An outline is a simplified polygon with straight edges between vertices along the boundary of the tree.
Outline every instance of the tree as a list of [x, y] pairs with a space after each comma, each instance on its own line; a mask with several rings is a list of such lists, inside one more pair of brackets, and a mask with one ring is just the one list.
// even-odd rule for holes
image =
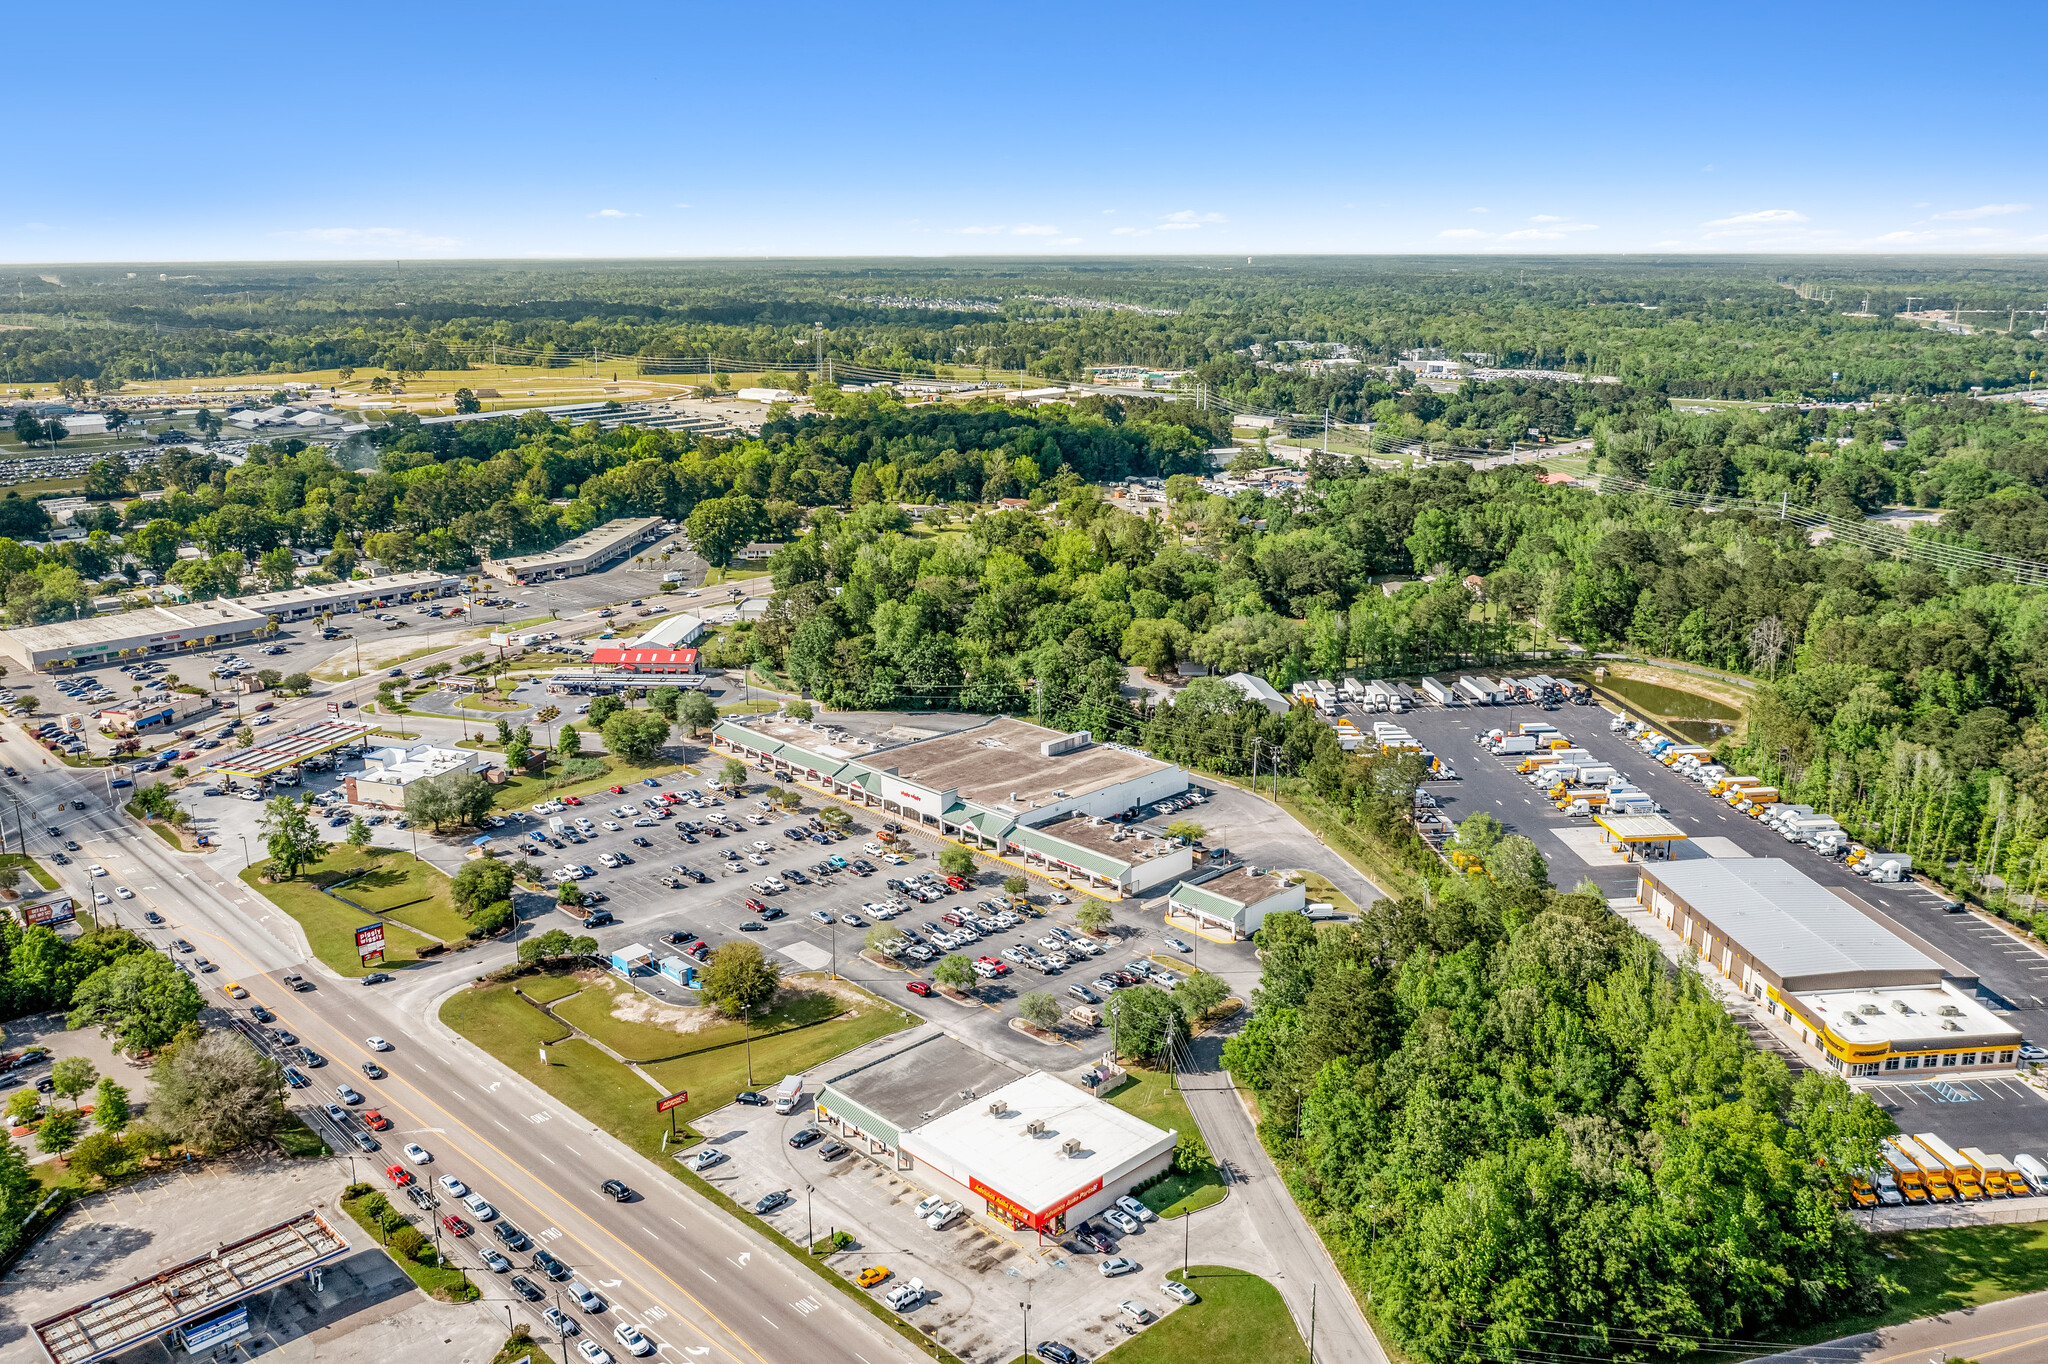
[[[521, 964], [528, 965], [543, 961], [559, 959], [573, 954], [573, 940], [567, 932], [560, 929], [551, 929], [520, 942], [517, 949], [518, 958]], [[573, 883], [565, 883], [565, 889], [573, 889]]]
[[53, 1063], [51, 1075], [54, 1092], [76, 1106], [77, 1098], [92, 1087], [99, 1077], [95, 1065], [86, 1057], [64, 1057]]
[[[302, 869], [316, 863], [324, 853], [327, 845], [308, 817], [305, 805], [290, 796], [279, 796], [268, 802], [259, 826], [265, 837], [265, 846], [274, 870], [286, 879], [296, 877]], [[240, 732], [245, 739], [251, 732], [246, 728]]]
[[97, 1027], [102, 1035], [118, 1039], [124, 1052], [134, 1055], [161, 1050], [198, 1019], [203, 1001], [193, 981], [160, 952], [140, 952], [126, 955], [90, 974], [73, 989], [67, 1028]]
[[517, 919], [516, 911], [510, 899], [502, 899], [478, 908], [472, 915], [467, 937], [480, 938], [495, 934], [515, 924]]
[[430, 824], [435, 831], [449, 823], [467, 826], [476, 826], [490, 813], [495, 799], [494, 789], [478, 774], [471, 772], [453, 772], [442, 776], [425, 778], [411, 783], [406, 789], [406, 815], [413, 822]]
[[1196, 972], [1178, 983], [1171, 993], [1185, 1016], [1192, 1021], [1204, 1018], [1228, 996], [1228, 986], [1219, 976], [1204, 972]]
[[43, 426], [39, 419], [25, 407], [16, 412], [13, 424], [13, 430], [18, 441], [25, 445], [32, 446], [43, 439]]
[[969, 958], [963, 954], [953, 953], [943, 958], [933, 970], [933, 978], [943, 984], [962, 990], [972, 989], [977, 979]]
[[71, 1152], [67, 1160], [72, 1171], [89, 1179], [107, 1180], [132, 1168], [135, 1162], [135, 1153], [126, 1140], [116, 1133], [103, 1130], [86, 1136]]
[[1206, 831], [1201, 825], [1190, 820], [1178, 820], [1169, 824], [1167, 832], [1170, 837], [1179, 838], [1190, 844], [1199, 843], [1206, 837]]
[[1024, 877], [1017, 875], [1010, 875], [1003, 880], [1002, 887], [1006, 894], [1014, 897], [1023, 895], [1028, 888], [1028, 881]]
[[584, 903], [584, 894], [574, 880], [565, 880], [558, 885], [557, 901], [560, 906], [579, 907]]
[[889, 955], [889, 947], [898, 937], [897, 931], [885, 924], [877, 924], [869, 927], [863, 936], [864, 948], [881, 955]]
[[17, 708], [27, 714], [33, 714], [40, 706], [40, 698], [31, 694], [20, 697], [16, 702]]
[[1121, 1054], [1149, 1059], [1161, 1057], [1168, 1042], [1184, 1032], [1184, 1019], [1173, 997], [1156, 986], [1141, 985], [1132, 989], [1119, 991], [1112, 1000], [1114, 1020], [1113, 1039]]
[[972, 877], [976, 870], [976, 862], [973, 853], [968, 849], [956, 844], [949, 844], [940, 853], [939, 861], [943, 870], [949, 874], [964, 877]]
[[280, 684], [283, 690], [299, 693], [309, 692], [312, 688], [313, 682], [309, 674], [302, 672], [285, 675]]
[[269, 1135], [283, 1118], [285, 1087], [280, 1067], [231, 1033], [208, 1033], [178, 1047], [155, 1071], [151, 1118], [188, 1143], [214, 1155]]
[[453, 396], [457, 414], [470, 414], [482, 412], [482, 404], [470, 388], [464, 387], [456, 390]]
[[736, 792], [743, 788], [747, 778], [748, 769], [745, 763], [738, 759], [727, 759], [721, 766], [719, 780], [720, 785]]
[[1084, 897], [1076, 908], [1074, 915], [1076, 924], [1086, 933], [1099, 934], [1107, 930], [1113, 919], [1112, 907], [1109, 903], [1090, 897]]
[[58, 1110], [50, 1113], [43, 1119], [36, 1132], [36, 1147], [41, 1152], [60, 1155], [76, 1142], [83, 1118], [74, 1110]]
[[1042, 1029], [1051, 1029], [1060, 1021], [1063, 1011], [1059, 1003], [1051, 994], [1043, 991], [1031, 991], [1022, 995], [1018, 1001], [1019, 1014], [1028, 1022]]
[[608, 752], [632, 764], [641, 765], [653, 761], [658, 755], [669, 734], [669, 721], [655, 713], [620, 712], [603, 721], [601, 735]]
[[581, 752], [581, 737], [573, 723], [564, 723], [561, 728], [556, 743], [556, 752], [559, 759], [565, 761], [579, 756]]
[[260, 669], [256, 675], [258, 680], [266, 688], [277, 688], [283, 679], [283, 675], [276, 669]]
[[275, 589], [280, 591], [292, 588], [296, 579], [296, 562], [290, 549], [281, 546], [263, 553], [257, 560], [256, 572]]
[[42, 1110], [40, 1095], [32, 1090], [25, 1089], [16, 1092], [9, 1100], [5, 1111], [11, 1126], [25, 1126], [37, 1120]]
[[237, 747], [245, 749], [254, 746], [254, 731], [246, 727], [237, 732], [236, 741]]
[[811, 702], [799, 699], [789, 702], [785, 708], [787, 714], [792, 718], [800, 721], [809, 722], [814, 718], [814, 711]]
[[468, 915], [495, 902], [508, 899], [512, 890], [514, 878], [512, 868], [498, 859], [487, 857], [467, 862], [452, 880], [450, 888], [450, 900], [458, 911]]
[[700, 691], [693, 691], [684, 695], [678, 704], [676, 719], [692, 732], [702, 731], [715, 725], [717, 721], [717, 712], [715, 703]]
[[746, 940], [734, 940], [723, 944], [714, 950], [700, 977], [700, 994], [729, 1017], [745, 1017], [767, 1005], [780, 987], [779, 969], [775, 963], [766, 959], [758, 945]]
[[96, 1125], [104, 1132], [116, 1133], [125, 1130], [132, 1116], [127, 1089], [115, 1082], [112, 1076], [104, 1076], [99, 1079], [96, 1093], [94, 1117]]
[[711, 498], [700, 501], [685, 522], [694, 549], [712, 565], [722, 567], [727, 564], [733, 552], [755, 537], [761, 526], [761, 504], [743, 493], [730, 496]]
[[601, 728], [606, 721], [614, 715], [628, 708], [626, 701], [615, 695], [600, 695], [593, 698], [589, 704], [589, 719], [591, 724]]
[[360, 850], [370, 846], [374, 838], [374, 832], [364, 818], [358, 814], [351, 818], [345, 836], [345, 841], [350, 847]]

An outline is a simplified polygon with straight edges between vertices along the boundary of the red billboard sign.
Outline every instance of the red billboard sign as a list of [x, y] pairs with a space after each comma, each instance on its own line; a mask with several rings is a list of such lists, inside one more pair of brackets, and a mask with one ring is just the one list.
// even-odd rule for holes
[[385, 926], [380, 922], [357, 928], [355, 936], [360, 961], [366, 964], [373, 959], [381, 961], [385, 954]]
[[667, 1112], [688, 1102], [688, 1091], [680, 1091], [671, 1094], [657, 1101], [656, 1108], [657, 1113]]

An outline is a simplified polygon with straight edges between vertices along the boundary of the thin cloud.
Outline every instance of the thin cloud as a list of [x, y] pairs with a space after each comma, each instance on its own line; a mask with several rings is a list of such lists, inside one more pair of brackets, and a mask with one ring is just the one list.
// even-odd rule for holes
[[1075, 235], [1074, 237], [1068, 237], [1060, 238], [1051, 243], [1053, 245], [1062, 246], [1077, 245], [1082, 243], [1084, 239]]
[[2008, 204], [1988, 204], [1966, 209], [1953, 210], [1932, 214], [1933, 219], [1939, 221], [1969, 220], [2020, 213], [2031, 210], [2032, 204], [2012, 203]]
[[997, 235], [1003, 233], [1006, 229], [1001, 225], [971, 225], [954, 230], [959, 233], [966, 235]]
[[1056, 226], [1032, 224], [1019, 224], [1010, 229], [1011, 234], [1015, 235], [1036, 236], [1057, 236], [1060, 230]]
[[1435, 235], [1440, 239], [1458, 239], [1473, 240], [1489, 238], [1492, 234], [1476, 228], [1452, 228], [1443, 230]]
[[1161, 226], [1176, 225], [1190, 227], [1205, 223], [1221, 223], [1227, 221], [1225, 215], [1214, 212], [1199, 214], [1192, 210], [1182, 210], [1166, 216]]
[[1770, 226], [1803, 223], [1810, 221], [1807, 216], [1791, 209], [1763, 209], [1708, 221], [1703, 227], [1724, 227], [1758, 225]]
[[641, 214], [631, 213], [613, 208], [606, 208], [587, 215], [589, 217], [595, 219], [623, 219], [642, 216]]
[[1539, 214], [1531, 217], [1529, 221], [1537, 223], [1557, 223], [1567, 221], [1562, 217], [1557, 215]]

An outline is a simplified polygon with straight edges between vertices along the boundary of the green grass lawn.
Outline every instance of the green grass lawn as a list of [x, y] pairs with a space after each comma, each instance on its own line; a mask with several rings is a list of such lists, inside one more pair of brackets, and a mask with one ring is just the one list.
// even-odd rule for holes
[[1177, 1309], [1105, 1355], [1121, 1364], [1178, 1364], [1191, 1359], [1254, 1361], [1264, 1364], [1306, 1364], [1308, 1351], [1278, 1291], [1267, 1281], [1242, 1271], [1214, 1266], [1191, 1266], [1184, 1276], [1178, 1269], [1165, 1276], [1186, 1282], [1201, 1296], [1199, 1302]]
[[[473, 1301], [479, 1296], [474, 1283], [458, 1270], [441, 1265], [425, 1265], [399, 1257], [387, 1250], [387, 1255], [424, 1291], [437, 1300], [447, 1302]], [[342, 1206], [363, 1230], [371, 1242], [381, 1244], [381, 1231], [366, 1218], [361, 1209], [366, 1196], [342, 1199]], [[431, 1228], [427, 1228], [428, 1233], [431, 1241]]]
[[2048, 1288], [2048, 1222], [1937, 1229], [1887, 1234], [1875, 1238], [1881, 1252], [1884, 1305], [1876, 1312], [1831, 1320], [1781, 1335], [1787, 1345], [1818, 1342], [1935, 1314], [1955, 1312]]
[[[613, 804], [608, 787], [616, 784], [633, 790], [644, 777], [655, 777], [668, 785], [671, 778], [695, 778], [695, 769], [673, 761], [661, 761], [645, 766], [633, 765], [598, 754], [586, 754], [603, 763], [607, 769], [603, 774], [554, 786], [558, 778], [521, 776], [511, 778], [495, 790], [494, 804], [497, 809], [523, 809], [540, 802], [572, 795], [588, 800], [595, 796], [605, 797], [603, 805]], [[650, 791], [638, 787], [633, 797], [635, 803]], [[579, 731], [588, 731], [588, 725], [578, 724]]]
[[56, 889], [58, 884], [54, 877], [38, 862], [32, 857], [18, 853], [0, 854], [0, 867], [16, 868], [22, 871], [42, 889], [47, 891]]
[[274, 1138], [286, 1155], [297, 1158], [316, 1158], [332, 1154], [321, 1138], [299, 1118], [288, 1114], [274, 1134]]
[[[580, 994], [556, 1007], [556, 1015], [630, 1060], [641, 1062], [743, 1045], [749, 1036], [744, 1025], [734, 1022], [715, 1022], [697, 1031], [683, 1032], [666, 1026], [617, 1018], [612, 1011], [622, 995], [638, 993], [608, 976], [592, 980]], [[819, 1024], [845, 1010], [845, 1002], [823, 992], [793, 991], [783, 994], [776, 1009], [756, 1020], [751, 1033], [757, 1049], [764, 1039], [793, 1028]]]
[[[579, 1038], [568, 1040], [562, 1025], [511, 994], [510, 986], [492, 986], [455, 995], [442, 1007], [443, 1020], [497, 1058], [651, 1158], [660, 1159], [668, 1117], [654, 1113], [655, 1092], [646, 1081]], [[865, 995], [863, 1002], [839, 1018], [816, 1026], [756, 1036], [751, 1046], [756, 1083], [767, 1083], [814, 1066], [853, 1047], [911, 1024], [910, 1015]], [[724, 1105], [748, 1085], [747, 1047], [737, 1039], [726, 1045], [644, 1068], [670, 1091], [688, 1090], [691, 1100], [675, 1112], [679, 1122]], [[537, 1055], [541, 1046], [549, 1047], [550, 1063], [542, 1068]]]
[[539, 975], [520, 978], [516, 983], [519, 990], [531, 998], [547, 1004], [576, 992], [584, 987], [585, 981], [572, 974]]
[[1195, 1175], [1170, 1174], [1159, 1183], [1137, 1195], [1140, 1201], [1164, 1219], [1172, 1219], [1221, 1202], [1226, 1195], [1227, 1188], [1220, 1172], [1213, 1167]]
[[469, 922], [451, 905], [451, 877], [407, 852], [372, 848], [359, 852], [350, 849], [348, 857], [331, 856], [322, 863], [321, 874], [344, 869], [355, 878], [342, 885], [330, 887], [363, 906], [398, 919], [428, 935], [452, 942], [464, 940]]
[[[242, 869], [237, 875], [251, 888], [300, 922], [317, 957], [342, 976], [358, 977], [373, 969], [362, 966], [356, 954], [354, 933], [374, 917], [319, 892], [312, 879], [304, 875], [287, 882], [266, 885], [259, 883], [259, 863]], [[418, 952], [435, 941], [392, 921], [386, 928], [384, 968], [400, 967], [418, 960]], [[361, 869], [367, 859], [350, 848], [330, 856], [313, 877], [330, 877], [337, 868]]]

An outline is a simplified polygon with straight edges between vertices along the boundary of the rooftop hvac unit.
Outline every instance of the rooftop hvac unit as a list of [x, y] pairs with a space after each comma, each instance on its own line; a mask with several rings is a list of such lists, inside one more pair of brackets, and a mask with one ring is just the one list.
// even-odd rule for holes
[[1041, 755], [1045, 757], [1054, 757], [1082, 749], [1093, 743], [1092, 732], [1083, 730], [1045, 741], [1039, 744]]
[[1045, 1127], [1044, 1121], [1040, 1119], [1032, 1119], [1027, 1122], [1023, 1130], [1026, 1135], [1036, 1136], [1043, 1134]]
[[1881, 1012], [1878, 1006], [1873, 1003], [1866, 1003], [1861, 1005], [1857, 1012], [1864, 1015], [1876, 1015]]
[[987, 1110], [990, 1115], [996, 1117], [1003, 1117], [1007, 1111], [1007, 1103], [1003, 1100], [997, 1099], [990, 1102]]
[[1081, 1142], [1077, 1139], [1069, 1138], [1062, 1144], [1061, 1154], [1069, 1158], [1077, 1157], [1081, 1149]]
[[1960, 1024], [1952, 1019], [1945, 1019], [1942, 1023], [1942, 1030], [1962, 1032]]
[[1894, 1000], [1891, 1005], [1893, 1011], [1900, 1014], [1907, 1014], [1911, 1012], [1908, 1005], [1902, 1000]]
[[1956, 1006], [1952, 1004], [1944, 1004], [1936, 1011], [1941, 1015], [1947, 1017], [1955, 1017], [1960, 1016], [1961, 1010]]

